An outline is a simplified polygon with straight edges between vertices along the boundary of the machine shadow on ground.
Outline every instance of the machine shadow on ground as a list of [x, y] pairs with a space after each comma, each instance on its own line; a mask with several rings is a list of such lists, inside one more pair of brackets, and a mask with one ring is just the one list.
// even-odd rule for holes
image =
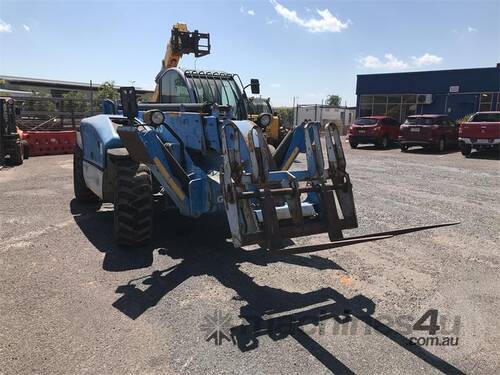
[[[419, 155], [419, 154], [430, 155], [434, 154], [437, 155], [444, 155], [458, 153], [460, 150], [456, 147], [449, 147], [442, 152], [438, 152], [437, 150], [420, 147], [412, 147], [404, 153]], [[400, 146], [398, 144], [394, 144], [384, 149], [374, 145], [359, 145], [355, 150], [376, 151], [381, 152], [385, 151], [389, 151], [399, 149]]]
[[443, 155], [454, 154], [459, 153], [459, 149], [455, 147], [449, 147], [447, 148], [443, 151], [439, 151], [435, 149], [429, 149], [424, 147], [420, 147], [416, 146], [418, 147], [411, 148], [408, 150], [404, 152], [408, 154], [419, 155], [419, 154], [426, 155]]
[[[318, 326], [320, 322], [332, 319], [342, 325], [356, 318], [443, 373], [463, 374], [460, 370], [421, 347], [412, 344], [410, 340], [373, 316], [376, 306], [372, 300], [362, 295], [347, 298], [332, 288], [325, 288], [305, 293], [296, 293], [255, 283], [252, 277], [240, 269], [240, 264], [247, 263], [262, 266], [278, 262], [320, 270], [331, 269], [344, 270], [341, 266], [329, 259], [313, 255], [306, 256], [270, 253], [264, 249], [248, 250], [233, 247], [227, 240], [227, 225], [223, 216], [215, 217], [211, 216], [196, 220], [185, 219], [173, 214], [159, 213], [156, 222], [169, 223], [161, 226], [157, 225], [154, 243], [142, 249], [124, 250], [113, 244], [112, 235], [113, 212], [109, 210], [98, 210], [100, 207], [79, 205], [74, 199], [70, 205], [76, 222], [87, 237], [96, 248], [105, 253], [103, 268], [108, 271], [117, 271], [147, 267], [151, 265], [154, 251], [158, 250], [159, 254], [181, 261], [173, 266], [130, 281], [115, 290], [121, 296], [113, 303], [114, 307], [132, 319], [136, 319], [158, 303], [164, 296], [191, 277], [202, 275], [212, 276], [224, 286], [235, 291], [238, 300], [246, 302], [237, 314], [247, 323], [228, 328], [224, 334], [226, 339], [233, 342], [243, 352], [255, 350], [259, 347], [259, 337], [268, 336], [274, 341], [291, 337], [333, 373], [354, 374], [352, 370], [326, 349], [302, 327], [312, 324]], [[279, 318], [267, 318], [272, 315], [279, 315]]]
[[[399, 148], [399, 145], [395, 144], [389, 144], [388, 147], [384, 148], [380, 147], [376, 145], [368, 144], [360, 144], [354, 149], [352, 150], [358, 150], [373, 151], [377, 151], [381, 152], [386, 151], [390, 151]], [[349, 147], [348, 143], [347, 146], [343, 146], [345, 147]]]
[[485, 159], [496, 160], [500, 160], [500, 150], [495, 150], [494, 149], [490, 150], [474, 151], [468, 156], [466, 157], [469, 159]]

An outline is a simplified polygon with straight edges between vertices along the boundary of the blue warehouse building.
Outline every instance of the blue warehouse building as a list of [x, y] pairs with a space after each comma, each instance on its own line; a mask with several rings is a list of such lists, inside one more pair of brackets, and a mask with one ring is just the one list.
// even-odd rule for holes
[[357, 117], [376, 115], [386, 115], [403, 122], [407, 116], [417, 114], [447, 114], [454, 120], [461, 118], [466, 115], [478, 111], [500, 111], [500, 63], [496, 67], [450, 70], [358, 75], [356, 91], [357, 99], [356, 113]]

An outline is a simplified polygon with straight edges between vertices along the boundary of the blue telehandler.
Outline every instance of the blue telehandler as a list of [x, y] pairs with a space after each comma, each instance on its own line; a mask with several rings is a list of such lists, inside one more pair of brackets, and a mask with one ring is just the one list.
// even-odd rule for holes
[[[138, 103], [134, 87], [122, 87], [120, 91], [121, 103], [106, 102], [109, 113], [82, 119], [74, 155], [74, 188], [77, 201], [101, 201], [114, 203], [114, 236], [118, 244], [126, 246], [142, 246], [152, 239], [154, 203], [177, 209], [181, 215], [196, 218], [213, 212], [225, 212], [235, 248], [256, 243], [267, 249], [280, 249], [287, 246], [287, 239], [327, 232], [332, 243], [326, 247], [336, 247], [391, 237], [395, 235], [457, 223], [442, 224], [405, 229], [344, 239], [342, 231], [358, 226], [350, 178], [348, 174], [339, 131], [334, 124], [326, 124], [323, 135], [319, 122], [304, 123], [294, 128], [279, 145], [275, 152], [271, 153], [262, 131], [270, 121], [270, 114], [262, 113], [255, 122], [237, 119], [238, 101], [235, 106], [212, 103]], [[221, 73], [204, 75], [196, 73], [199, 78], [228, 96], [231, 88], [241, 90], [231, 74]], [[324, 244], [307, 248], [289, 249], [291, 254], [324, 249]], [[305, 163], [294, 163], [299, 154], [305, 154]], [[296, 164], [305, 165], [304, 169], [294, 168]]]
[[[219, 211], [226, 211], [234, 247], [256, 244], [273, 249], [283, 247], [283, 240], [295, 237], [327, 232], [332, 241], [342, 239], [342, 229], [355, 228], [357, 223], [350, 179], [345, 169], [346, 165], [339, 132], [333, 124], [326, 125], [324, 139], [320, 134], [320, 123], [314, 122], [300, 125], [290, 132], [274, 153], [270, 151], [262, 131], [270, 122], [270, 114], [262, 113], [255, 122], [235, 119], [247, 115], [236, 113], [246, 109], [238, 103], [242, 88], [235, 80], [234, 75], [223, 73], [203, 74], [192, 72], [182, 77], [178, 68], [174, 70], [184, 80], [196, 73], [197, 80], [205, 83], [220, 95], [235, 95], [235, 106], [213, 103], [137, 103], [134, 87], [120, 88], [121, 104], [107, 102], [109, 114], [98, 115], [81, 120], [74, 157], [74, 185], [76, 199], [82, 201], [105, 201], [114, 203], [114, 236], [118, 243], [127, 246], [139, 246], [152, 239], [154, 195], [161, 197], [165, 205], [175, 207], [181, 215], [195, 217]], [[306, 154], [306, 170], [289, 170], [299, 153]], [[253, 81], [255, 94], [257, 83]]]
[[[153, 214], [156, 204], [175, 209], [182, 215], [195, 218], [215, 212], [225, 212], [235, 248], [256, 243], [267, 249], [280, 249], [286, 246], [288, 239], [326, 232], [332, 242], [326, 247], [335, 247], [391, 237], [395, 235], [449, 224], [404, 229], [344, 239], [342, 231], [358, 226], [352, 191], [339, 131], [332, 122], [323, 128], [317, 121], [300, 124], [290, 131], [275, 150], [269, 149], [264, 129], [272, 123], [272, 113], [263, 113], [252, 117], [251, 102], [244, 91], [249, 85], [253, 94], [259, 94], [259, 80], [253, 79], [245, 87], [236, 74], [178, 69], [177, 64], [182, 54], [189, 53], [202, 57], [210, 52], [209, 34], [188, 31], [184, 24], [174, 26], [162, 69], [156, 78], [157, 86], [152, 103], [138, 103], [134, 87], [120, 88], [120, 102], [104, 101], [104, 114], [83, 119], [80, 124], [74, 155], [74, 190], [77, 201], [101, 201], [114, 203], [114, 238], [122, 246], [141, 246], [151, 240], [153, 233]], [[305, 249], [287, 249], [292, 253], [320, 250], [325, 246], [318, 245]], [[300, 154], [305, 155], [305, 163], [294, 163]]]

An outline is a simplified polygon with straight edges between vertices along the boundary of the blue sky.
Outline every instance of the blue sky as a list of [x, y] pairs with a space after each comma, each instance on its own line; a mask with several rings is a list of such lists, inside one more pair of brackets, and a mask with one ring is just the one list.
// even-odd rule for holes
[[[0, 0], [0, 74], [52, 79], [99, 82], [112, 79], [118, 84], [128, 84], [133, 80], [136, 86], [152, 87], [172, 25], [177, 22], [186, 22], [190, 29], [211, 33], [212, 54], [196, 60], [197, 69], [222, 70], [239, 74], [244, 81], [254, 78], [260, 78], [262, 95], [271, 97], [274, 105], [290, 105], [295, 95], [301, 103], [318, 103], [329, 94], [339, 94], [349, 106], [355, 104], [356, 74], [383, 72], [494, 66], [500, 59], [500, 1], [368, 1], [295, 1], [283, 0], [241, 1], [128, 1], [50, 1]], [[181, 67], [194, 69], [195, 59], [186, 55], [181, 61]]]

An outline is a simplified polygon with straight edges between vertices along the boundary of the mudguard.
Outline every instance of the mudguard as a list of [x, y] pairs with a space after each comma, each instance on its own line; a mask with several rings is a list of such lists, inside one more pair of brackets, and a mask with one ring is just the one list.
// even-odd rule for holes
[[83, 150], [83, 167], [84, 179], [87, 187], [103, 200], [103, 187], [104, 175], [107, 165], [107, 150], [122, 147], [122, 143], [116, 131], [117, 124], [114, 124], [112, 120], [115, 118], [123, 119], [122, 116], [98, 115], [82, 119], [80, 126], [80, 130], [77, 139], [78, 146]]

